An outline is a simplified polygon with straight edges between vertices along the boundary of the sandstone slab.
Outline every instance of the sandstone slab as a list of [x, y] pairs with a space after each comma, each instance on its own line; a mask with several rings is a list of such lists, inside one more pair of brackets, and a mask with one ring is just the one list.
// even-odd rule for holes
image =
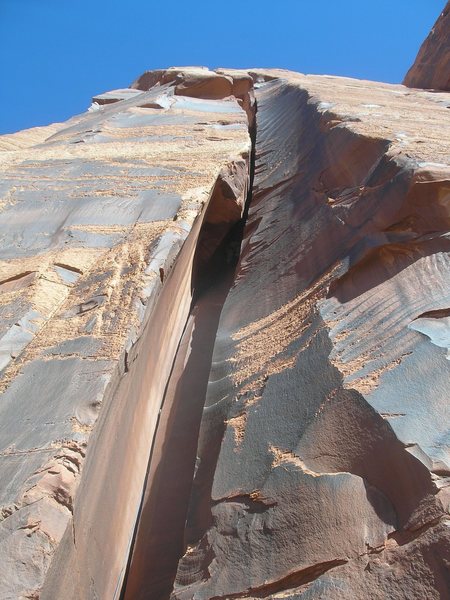
[[303, 75], [281, 70], [246, 70], [177, 67], [144, 73], [127, 89], [98, 94], [89, 110], [65, 123], [0, 137], [0, 392], [0, 594], [1, 598], [164, 600], [215, 600], [233, 598], [360, 600], [364, 599], [448, 598], [450, 445], [449, 430], [450, 210], [450, 94], [336, 77]]
[[[0, 210], [0, 349], [1, 389], [0, 466], [2, 477], [0, 596], [6, 598], [26, 597], [59, 598], [113, 598], [119, 593], [142, 491], [151, 443], [164, 390], [191, 301], [192, 257], [212, 193], [223, 172], [239, 168], [240, 178], [231, 192], [218, 199], [217, 223], [225, 230], [240, 217], [247, 188], [250, 141], [245, 113], [229, 92], [183, 103], [181, 93], [190, 91], [191, 74], [177, 73], [178, 90], [169, 82], [149, 91], [118, 90], [97, 96], [91, 110], [61, 125], [12, 135], [0, 146], [1, 197]], [[205, 78], [222, 78], [210, 72]]]

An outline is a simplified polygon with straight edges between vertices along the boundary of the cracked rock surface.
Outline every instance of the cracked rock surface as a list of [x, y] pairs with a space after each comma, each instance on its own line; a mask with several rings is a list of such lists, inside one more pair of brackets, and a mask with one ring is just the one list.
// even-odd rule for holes
[[[214, 189], [238, 172], [215, 212], [216, 244], [241, 215], [248, 185], [250, 143], [246, 114], [234, 97], [188, 98], [169, 84], [150, 90], [118, 90], [95, 97], [90, 111], [65, 123], [0, 137], [0, 155], [0, 360], [2, 400], [0, 406], [0, 598], [39, 597], [55, 598], [113, 598], [123, 577], [162, 396], [191, 301], [191, 271], [197, 238]], [[100, 573], [102, 562], [108, 564], [107, 572]]]
[[0, 137], [0, 599], [213, 600], [237, 598], [277, 600], [446, 599], [450, 588], [449, 482], [450, 284], [450, 94], [338, 77], [308, 76], [281, 70], [245, 70], [176, 67], [143, 73], [130, 87], [96, 95], [89, 111], [69, 121]]
[[253, 192], [234, 283], [223, 306], [214, 349], [199, 439], [198, 456], [186, 529], [186, 551], [179, 563], [172, 599], [263, 598], [444, 598], [448, 590], [449, 535], [447, 526], [449, 458], [448, 433], [449, 362], [443, 347], [413, 324], [425, 315], [444, 326], [449, 303], [449, 180], [448, 95], [433, 95], [396, 86], [275, 71], [256, 73], [256, 141]]

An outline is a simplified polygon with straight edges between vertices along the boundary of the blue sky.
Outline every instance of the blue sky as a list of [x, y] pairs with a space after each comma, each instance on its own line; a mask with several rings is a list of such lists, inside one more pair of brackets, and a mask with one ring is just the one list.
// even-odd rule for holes
[[127, 86], [145, 69], [194, 64], [215, 67], [280, 67], [307, 73], [332, 74], [399, 83], [415, 57], [418, 49], [445, 4], [445, 0], [261, 0], [208, 0], [190, 1], [171, 0], [0, 0], [0, 132], [4, 133], [66, 119], [85, 110], [94, 94], [110, 89]]

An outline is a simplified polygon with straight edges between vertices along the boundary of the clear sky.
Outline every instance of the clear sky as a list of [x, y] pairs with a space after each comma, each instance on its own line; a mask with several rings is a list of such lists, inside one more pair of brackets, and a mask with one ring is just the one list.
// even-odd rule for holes
[[240, 67], [280, 67], [307, 73], [334, 74], [399, 83], [413, 61], [420, 46], [445, 4], [445, 0], [124, 0], [0, 0], [0, 132], [4, 133], [66, 119], [85, 110], [94, 94], [119, 87], [126, 87], [144, 70], [169, 66], [194, 65]]

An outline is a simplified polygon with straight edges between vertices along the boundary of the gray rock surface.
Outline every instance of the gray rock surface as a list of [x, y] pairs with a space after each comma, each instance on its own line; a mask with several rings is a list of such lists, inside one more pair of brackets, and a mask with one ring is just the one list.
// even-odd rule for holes
[[[427, 94], [397, 86], [271, 71], [258, 74], [271, 81], [257, 86], [256, 153], [253, 193], [233, 287], [224, 303], [214, 349], [199, 440], [197, 463], [186, 531], [186, 551], [179, 563], [172, 599], [262, 598], [448, 598], [448, 532], [449, 418], [448, 395], [450, 372], [445, 350], [417, 331], [421, 315], [442, 322], [439, 310], [449, 310], [449, 214], [446, 208], [450, 189], [448, 109], [449, 95], [440, 96], [441, 106]], [[138, 598], [153, 598], [149, 587]]]

